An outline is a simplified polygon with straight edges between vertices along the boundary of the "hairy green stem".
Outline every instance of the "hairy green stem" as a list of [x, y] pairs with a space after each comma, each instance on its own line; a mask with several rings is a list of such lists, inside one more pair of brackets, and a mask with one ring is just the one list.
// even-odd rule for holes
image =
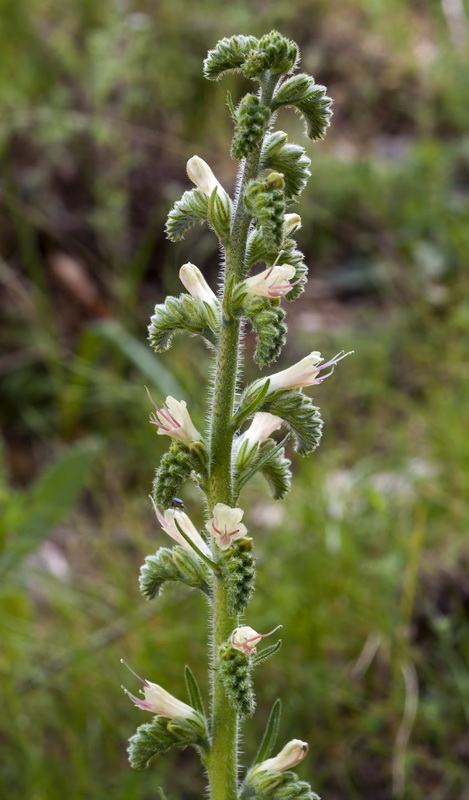
[[[238, 623], [238, 616], [229, 612], [226, 587], [223, 578], [214, 576], [211, 653], [212, 723], [211, 728], [212, 744], [208, 765], [211, 800], [236, 800], [238, 796], [238, 715], [227, 700], [221, 677], [216, 668], [216, 660], [219, 647], [228, 640]], [[211, 417], [210, 442], [210, 473], [208, 499], [210, 510], [219, 502], [230, 505], [234, 502], [231, 457], [233, 435], [232, 422], [240, 353], [240, 322], [227, 315], [224, 302], [224, 316], [221, 328], [217, 356]], [[257, 177], [262, 145], [261, 141], [258, 147], [250, 153], [244, 164], [231, 234], [226, 244], [225, 289], [230, 286], [232, 279], [240, 280], [243, 275], [245, 252], [251, 216], [244, 205], [243, 198], [247, 184]], [[268, 103], [272, 96], [276, 81], [270, 80], [265, 83], [262, 93], [262, 101]]]

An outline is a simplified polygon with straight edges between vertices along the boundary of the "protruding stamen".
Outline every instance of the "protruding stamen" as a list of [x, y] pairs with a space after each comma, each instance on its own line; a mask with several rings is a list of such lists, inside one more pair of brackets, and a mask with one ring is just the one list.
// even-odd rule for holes
[[144, 710], [151, 710], [153, 706], [149, 702], [141, 700], [134, 695], [130, 692], [123, 686], [120, 686], [123, 690], [130, 698], [135, 705]]
[[181, 427], [181, 426], [171, 413], [166, 409], [167, 410], [161, 409], [159, 409], [158, 412], [162, 417], [174, 427], [178, 428]]
[[129, 666], [125, 660], [121, 658], [120, 662], [125, 665], [134, 676], [144, 685], [148, 687], [149, 683], [139, 675]]
[[[150, 393], [147, 387], [145, 386], [146, 391], [149, 398], [157, 413], [152, 412], [150, 416], [150, 421], [166, 432], [170, 430], [172, 427], [179, 428], [182, 426], [167, 409], [161, 408], [157, 406]], [[171, 428], [166, 428], [161, 422], [157, 415], [170, 424]]]
[[150, 401], [155, 408], [155, 409], [159, 411], [159, 409], [152, 397], [147, 386], [144, 387], [150, 400]]
[[170, 427], [166, 427], [163, 425], [161, 423], [154, 412], [153, 411], [150, 415], [150, 423], [155, 425], [162, 430], [166, 432], [170, 431], [171, 429]]
[[320, 370], [322, 370], [332, 365], [336, 364], [341, 360], [349, 355], [354, 353], [354, 351], [350, 351], [346, 353], [343, 352], [345, 351], [341, 351], [334, 356], [334, 357], [317, 368]]
[[329, 372], [324, 375], [320, 376], [319, 377], [315, 379], [315, 383], [319, 384], [320, 383], [321, 383], [327, 378], [331, 376], [334, 372], [334, 368], [332, 368]]
[[279, 629], [283, 627], [283, 626], [284, 625], [280, 624], [277, 626], [271, 631], [265, 634], [257, 634], [256, 636], [246, 640], [245, 643], [246, 644], [253, 641], [257, 641], [258, 639], [265, 638], [271, 635]]

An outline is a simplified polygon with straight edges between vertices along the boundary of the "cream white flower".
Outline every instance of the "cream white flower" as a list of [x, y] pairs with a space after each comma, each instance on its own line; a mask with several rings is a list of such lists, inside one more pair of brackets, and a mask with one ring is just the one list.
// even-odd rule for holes
[[260, 763], [250, 772], [250, 777], [255, 777], [255, 775], [261, 772], [270, 771], [277, 772], [290, 769], [302, 761], [306, 756], [309, 750], [309, 744], [300, 740], [294, 739], [287, 743], [283, 749], [275, 756]]
[[235, 451], [237, 468], [241, 469], [252, 460], [260, 444], [266, 441], [274, 431], [281, 427], [283, 420], [276, 416], [266, 412], [257, 412], [254, 416], [250, 427], [235, 440]]
[[284, 235], [288, 235], [297, 231], [302, 227], [302, 221], [300, 215], [293, 213], [285, 214], [284, 219], [284, 225], [283, 227], [284, 231]]
[[201, 158], [195, 155], [187, 163], [186, 170], [190, 179], [205, 196], [210, 197], [214, 189], [217, 188], [220, 195], [224, 194], [225, 191], [215, 176], [209, 165]]
[[174, 719], [188, 719], [192, 717], [198, 718], [196, 710], [185, 703], [179, 700], [164, 689], [159, 685], [146, 680], [142, 678], [136, 673], [121, 658], [121, 661], [144, 686], [143, 692], [144, 698], [143, 700], [135, 696], [123, 687], [125, 692], [138, 707], [151, 713]]
[[159, 408], [154, 402], [150, 394], [147, 390], [150, 399], [156, 411], [150, 414], [150, 422], [158, 428], [157, 433], [163, 435], [167, 435], [180, 441], [187, 444], [194, 442], [200, 442], [202, 437], [193, 424], [185, 401], [179, 401], [170, 396], [167, 397], [163, 408]]
[[247, 655], [255, 654], [257, 645], [261, 639], [269, 636], [283, 626], [279, 625], [271, 631], [265, 634], [258, 634], [255, 630], [248, 626], [243, 626], [235, 629], [232, 634], [231, 643], [232, 647]]
[[229, 548], [234, 540], [246, 535], [247, 531], [246, 527], [241, 521], [245, 512], [240, 508], [233, 508], [223, 503], [217, 503], [213, 510], [213, 517], [206, 525], [207, 531], [214, 536], [217, 544], [220, 549], [225, 550]]
[[186, 263], [180, 268], [179, 275], [181, 281], [188, 292], [195, 298], [207, 304], [213, 308], [218, 308], [219, 304], [218, 299], [206, 281], [201, 271], [194, 265], [190, 263]]
[[[314, 351], [294, 365], [269, 377], [270, 382], [268, 394], [283, 390], [289, 390], [319, 384], [333, 373], [333, 367], [341, 360], [354, 352], [352, 350], [347, 353], [339, 353], [330, 360], [321, 365], [323, 359], [319, 351]], [[332, 368], [328, 374], [320, 375], [321, 371], [331, 366]]]
[[178, 509], [170, 508], [165, 510], [163, 515], [158, 509], [152, 497], [150, 496], [157, 519], [163, 530], [175, 541], [188, 552], [193, 556], [195, 552], [179, 531], [176, 522], [186, 535], [199, 549], [205, 556], [211, 557], [210, 549], [185, 512]]
[[269, 438], [273, 432], [281, 427], [283, 420], [279, 417], [266, 412], [257, 412], [254, 416], [250, 426], [237, 440], [237, 446], [241, 446], [245, 441], [248, 442], [248, 450], [257, 444], [261, 444]]
[[282, 297], [289, 293], [296, 283], [290, 280], [295, 276], [296, 270], [294, 266], [286, 264], [287, 265], [274, 265], [258, 274], [246, 279], [239, 287], [240, 291], [246, 292], [248, 297], [262, 297], [277, 298]]

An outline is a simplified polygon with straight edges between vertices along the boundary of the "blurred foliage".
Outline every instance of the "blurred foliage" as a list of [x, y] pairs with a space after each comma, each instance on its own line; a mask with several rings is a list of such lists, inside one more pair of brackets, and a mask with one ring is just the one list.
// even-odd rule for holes
[[[155, 603], [142, 603], [136, 578], [143, 557], [165, 541], [156, 528], [146, 496], [164, 444], [148, 427], [145, 382], [157, 398], [169, 393], [190, 399], [195, 425], [203, 424], [208, 354], [197, 341], [178, 340], [171, 353], [155, 359], [144, 343], [149, 316], [166, 292], [178, 292], [177, 268], [189, 258], [215, 279], [216, 240], [197, 229], [180, 245], [169, 247], [162, 230], [166, 212], [187, 185], [183, 163], [195, 152], [206, 158], [229, 188], [236, 168], [227, 155], [231, 128], [224, 87], [202, 79], [202, 59], [219, 37], [239, 33], [261, 34], [276, 26], [299, 42], [305, 66], [335, 99], [335, 116], [327, 140], [311, 149], [313, 178], [302, 198], [300, 244], [312, 269], [309, 290], [288, 317], [291, 330], [285, 364], [315, 348], [329, 355], [344, 347], [357, 351], [315, 394], [326, 423], [322, 448], [310, 460], [295, 459], [296, 481], [285, 506], [266, 500], [262, 479], [244, 490], [247, 521], [255, 537], [259, 562], [258, 590], [247, 620], [260, 630], [284, 623], [284, 647], [257, 678], [258, 712], [246, 730], [245, 751], [254, 754], [272, 700], [280, 693], [284, 701], [282, 737], [308, 739], [312, 752], [300, 771], [325, 798], [468, 800], [469, 642], [468, 544], [469, 503], [468, 302], [469, 199], [468, 2], [343, 0], [339, 9], [325, 0], [259, 0], [231, 3], [169, 1], [1, 0], [0, 240], [2, 425], [5, 461], [1, 486], [3, 563], [16, 564], [1, 587], [1, 788], [11, 800], [155, 798], [160, 780], [171, 798], [201, 796], [200, 768], [190, 754], [175, 754], [139, 775], [126, 762], [125, 740], [143, 718], [118, 691], [122, 681], [131, 688], [119, 658], [184, 698], [183, 666], [187, 658], [201, 682], [205, 672], [204, 608], [187, 592], [170, 589]], [[278, 123], [294, 141], [301, 136], [301, 122], [279, 112]], [[200, 514], [199, 499], [189, 486], [183, 496], [193, 518]], [[234, 76], [228, 84], [236, 101], [242, 83]]]

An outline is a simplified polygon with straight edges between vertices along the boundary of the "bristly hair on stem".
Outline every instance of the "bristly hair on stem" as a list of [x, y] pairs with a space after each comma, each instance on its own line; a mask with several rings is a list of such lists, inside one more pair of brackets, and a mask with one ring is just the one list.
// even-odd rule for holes
[[[166, 228], [168, 238], [177, 243], [194, 224], [205, 224], [217, 236], [221, 253], [218, 294], [213, 291], [196, 265], [185, 263], [178, 274], [186, 292], [156, 305], [149, 327], [150, 344], [158, 354], [170, 348], [174, 335], [184, 331], [203, 339], [214, 356], [210, 367], [206, 435], [202, 436], [194, 425], [185, 402], [168, 396], [150, 417], [158, 435], [172, 440], [156, 471], [152, 494], [157, 520], [176, 544], [147, 556], [140, 572], [140, 590], [153, 603], [167, 583], [199, 589], [206, 597], [209, 610], [209, 669], [210, 707], [207, 714], [195, 676], [187, 666], [185, 674], [190, 706], [148, 679], [143, 680], [145, 701], [132, 696], [138, 708], [154, 715], [129, 740], [130, 765], [138, 769], [171, 747], [194, 747], [207, 770], [210, 800], [237, 800], [241, 797], [310, 800], [318, 796], [290, 770], [305, 757], [309, 745], [294, 738], [275, 757], [271, 757], [280, 724], [280, 701], [276, 702], [254, 764], [239, 784], [238, 750], [241, 720], [255, 711], [252, 670], [277, 653], [281, 640], [256, 652], [264, 636], [239, 619], [247, 612], [255, 581], [254, 536], [249, 536], [238, 500], [244, 486], [259, 472], [265, 476], [275, 500], [284, 498], [291, 486], [291, 470], [284, 449], [292, 436], [298, 455], [310, 454], [319, 443], [322, 423], [318, 410], [302, 389], [322, 382], [321, 370], [345, 357], [339, 356], [325, 364], [317, 350], [286, 369], [241, 388], [245, 328], [250, 325], [258, 341], [253, 361], [264, 368], [280, 356], [287, 330], [282, 300], [295, 301], [306, 285], [307, 268], [293, 238], [302, 221], [286, 209], [301, 196], [309, 176], [310, 159], [302, 146], [289, 143], [287, 133], [272, 130], [278, 108], [291, 107], [303, 116], [306, 133], [312, 141], [324, 137], [331, 117], [331, 100], [311, 76], [295, 73], [300, 57], [297, 44], [275, 30], [259, 38], [241, 35], [221, 39], [204, 61], [204, 76], [215, 81], [232, 71], [254, 81], [254, 89], [236, 102], [228, 95], [228, 107], [235, 127], [230, 153], [239, 163], [234, 198], [226, 191], [208, 164], [196, 154], [187, 162], [187, 175], [192, 184], [169, 212]], [[207, 519], [203, 533], [197, 530], [178, 495], [190, 479], [203, 491]], [[279, 442], [273, 435], [283, 426]]]

